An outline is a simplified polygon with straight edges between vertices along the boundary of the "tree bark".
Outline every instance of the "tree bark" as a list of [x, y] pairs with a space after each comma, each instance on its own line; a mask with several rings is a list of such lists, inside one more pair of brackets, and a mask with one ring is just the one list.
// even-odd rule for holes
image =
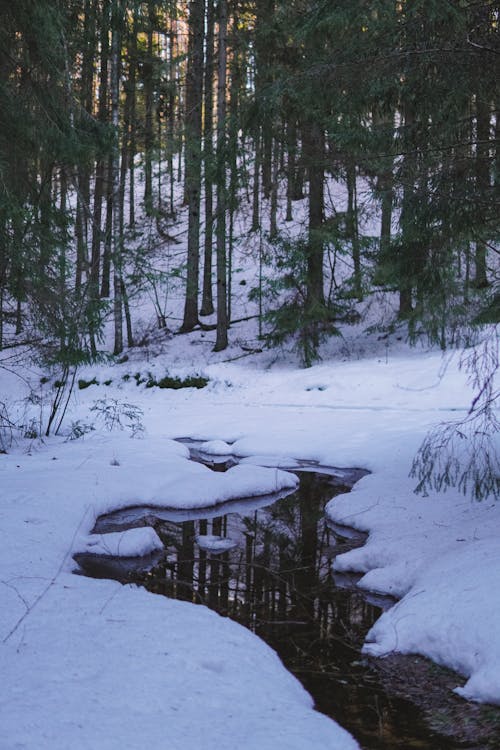
[[213, 229], [214, 218], [213, 213], [213, 170], [214, 166], [213, 137], [213, 88], [214, 66], [214, 22], [215, 18], [214, 5], [214, 0], [207, 0], [207, 25], [206, 48], [204, 106], [204, 164], [205, 186], [205, 223], [203, 283], [201, 315], [211, 315], [214, 311], [212, 284]]
[[112, 234], [113, 282], [114, 302], [113, 306], [114, 316], [114, 355], [120, 354], [123, 349], [123, 298], [121, 234], [120, 223], [120, 159], [119, 136], [119, 106], [120, 84], [120, 55], [123, 12], [122, 0], [115, 0], [113, 11], [111, 58], [111, 106], [112, 124], [114, 131], [114, 140], [111, 164], [112, 180]]
[[217, 116], [217, 212], [216, 239], [217, 261], [217, 330], [214, 351], [220, 351], [227, 348], [228, 342], [227, 287], [226, 228], [226, 87], [227, 65], [227, 0], [219, 0], [219, 6], [218, 63]]
[[[490, 125], [490, 110], [489, 105], [486, 101], [478, 99], [476, 106], [477, 130], [476, 169], [476, 179], [478, 196], [486, 196], [490, 188], [489, 157]], [[482, 238], [478, 238], [476, 242], [475, 257], [475, 270], [474, 285], [478, 288], [485, 288], [488, 286], [486, 256], [487, 258], [486, 244]]]
[[188, 203], [188, 235], [186, 291], [183, 322], [180, 330], [186, 332], [192, 330], [198, 323], [199, 258], [200, 252], [200, 216], [201, 194], [201, 143], [202, 121], [203, 67], [204, 24], [204, 0], [190, 0], [188, 62], [186, 88], [186, 118], [185, 129], [186, 137], [185, 160], [185, 191]]

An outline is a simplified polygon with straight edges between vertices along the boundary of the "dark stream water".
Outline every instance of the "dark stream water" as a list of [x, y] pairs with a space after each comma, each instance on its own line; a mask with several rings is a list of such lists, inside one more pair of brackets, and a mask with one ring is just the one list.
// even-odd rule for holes
[[[345, 530], [329, 528], [324, 519], [324, 504], [335, 495], [349, 490], [363, 473], [356, 470], [321, 473], [308, 467], [308, 471], [296, 471], [300, 478], [300, 488], [291, 494], [229, 503], [216, 509], [180, 512], [138, 506], [103, 516], [96, 522], [94, 533], [105, 533], [145, 525], [154, 526], [164, 545], [164, 551], [146, 559], [107, 558], [83, 554], [74, 556], [81, 570], [90, 576], [113, 578], [142, 585], [152, 592], [203, 604], [251, 629], [275, 649], [288, 669], [293, 672], [313, 697], [318, 710], [333, 718], [352, 733], [366, 750], [417, 748], [424, 750], [442, 750], [459, 747], [429, 730], [416, 708], [409, 702], [389, 697], [361, 655], [360, 649], [367, 631], [390, 601], [371, 598], [355, 589], [353, 580], [336, 578], [331, 569], [332, 559], [341, 552], [363, 543], [363, 537]], [[228, 540], [224, 551], [214, 550], [212, 536]], [[225, 471], [233, 460], [211, 467]]]

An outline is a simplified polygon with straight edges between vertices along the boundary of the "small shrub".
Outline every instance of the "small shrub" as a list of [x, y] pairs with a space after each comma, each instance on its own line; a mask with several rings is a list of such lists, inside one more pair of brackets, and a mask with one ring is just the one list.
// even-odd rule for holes
[[122, 376], [122, 380], [128, 382], [132, 377], [135, 381], [137, 386], [144, 384], [146, 388], [174, 389], [175, 390], [185, 388], [195, 388], [200, 389], [206, 387], [209, 382], [208, 378], [201, 376], [188, 376], [184, 378], [167, 374], [158, 380], [151, 372], [147, 372], [147, 376], [143, 376], [138, 372], [133, 375], [127, 374]]
[[183, 379], [176, 377], [165, 376], [158, 383], [158, 388], [170, 388], [174, 389], [187, 388], [192, 388], [201, 389], [207, 386], [209, 379], [201, 376], [189, 376]]
[[78, 382], [78, 389], [83, 390], [87, 388], [92, 385], [99, 385], [99, 383], [96, 379], [95, 377], [91, 380], [79, 379]]
[[34, 440], [39, 437], [38, 421], [33, 417], [24, 428], [23, 437], [27, 439]]
[[72, 421], [71, 425], [67, 440], [70, 441], [78, 439], [91, 432], [96, 428], [91, 424], [86, 423], [81, 421], [82, 420]]
[[9, 417], [6, 404], [0, 401], [0, 453], [4, 454], [7, 453], [7, 448], [11, 446], [13, 441], [13, 431], [16, 426]]
[[93, 404], [90, 410], [96, 414], [98, 419], [101, 419], [106, 429], [110, 431], [114, 429], [129, 430], [134, 437], [144, 433], [144, 427], [142, 422], [143, 412], [141, 408], [134, 404], [124, 402], [120, 402], [116, 399], [100, 399]]

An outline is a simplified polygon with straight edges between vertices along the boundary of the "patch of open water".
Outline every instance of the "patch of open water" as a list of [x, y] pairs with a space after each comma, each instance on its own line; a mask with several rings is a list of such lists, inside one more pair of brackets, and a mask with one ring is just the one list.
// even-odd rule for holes
[[[301, 483], [294, 493], [231, 502], [215, 508], [183, 511], [137, 506], [99, 517], [93, 532], [101, 534], [147, 525], [154, 527], [164, 545], [164, 550], [146, 558], [117, 558], [83, 554], [74, 556], [82, 572], [95, 577], [105, 577], [140, 584], [152, 592], [205, 605], [251, 629], [277, 651], [286, 667], [298, 678], [313, 697], [317, 708], [348, 729], [366, 750], [399, 750], [403, 749], [440, 750], [464, 747], [432, 732], [413, 703], [389, 695], [360, 652], [367, 631], [392, 600], [370, 596], [357, 589], [352, 578], [333, 574], [331, 563], [336, 555], [363, 543], [365, 536], [348, 530], [330, 527], [324, 520], [324, 506], [333, 496], [348, 491], [365, 472], [358, 470], [335, 470], [309, 464], [297, 470]], [[210, 465], [215, 470], [224, 470], [237, 461], [233, 458], [213, 459], [193, 451], [192, 457]]]

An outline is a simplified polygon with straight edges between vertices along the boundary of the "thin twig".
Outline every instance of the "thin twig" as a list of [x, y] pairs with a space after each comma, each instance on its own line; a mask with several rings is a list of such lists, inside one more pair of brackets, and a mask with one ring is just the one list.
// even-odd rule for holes
[[72, 551], [74, 542], [86, 516], [90, 506], [87, 506], [73, 534], [70, 545], [55, 574], [39, 595], [36, 598], [32, 604], [27, 607], [27, 609], [4, 638], [2, 642], [6, 643], [19, 628], [22, 623], [46, 595], [52, 586], [54, 586], [59, 576], [62, 571], [68, 557]]

